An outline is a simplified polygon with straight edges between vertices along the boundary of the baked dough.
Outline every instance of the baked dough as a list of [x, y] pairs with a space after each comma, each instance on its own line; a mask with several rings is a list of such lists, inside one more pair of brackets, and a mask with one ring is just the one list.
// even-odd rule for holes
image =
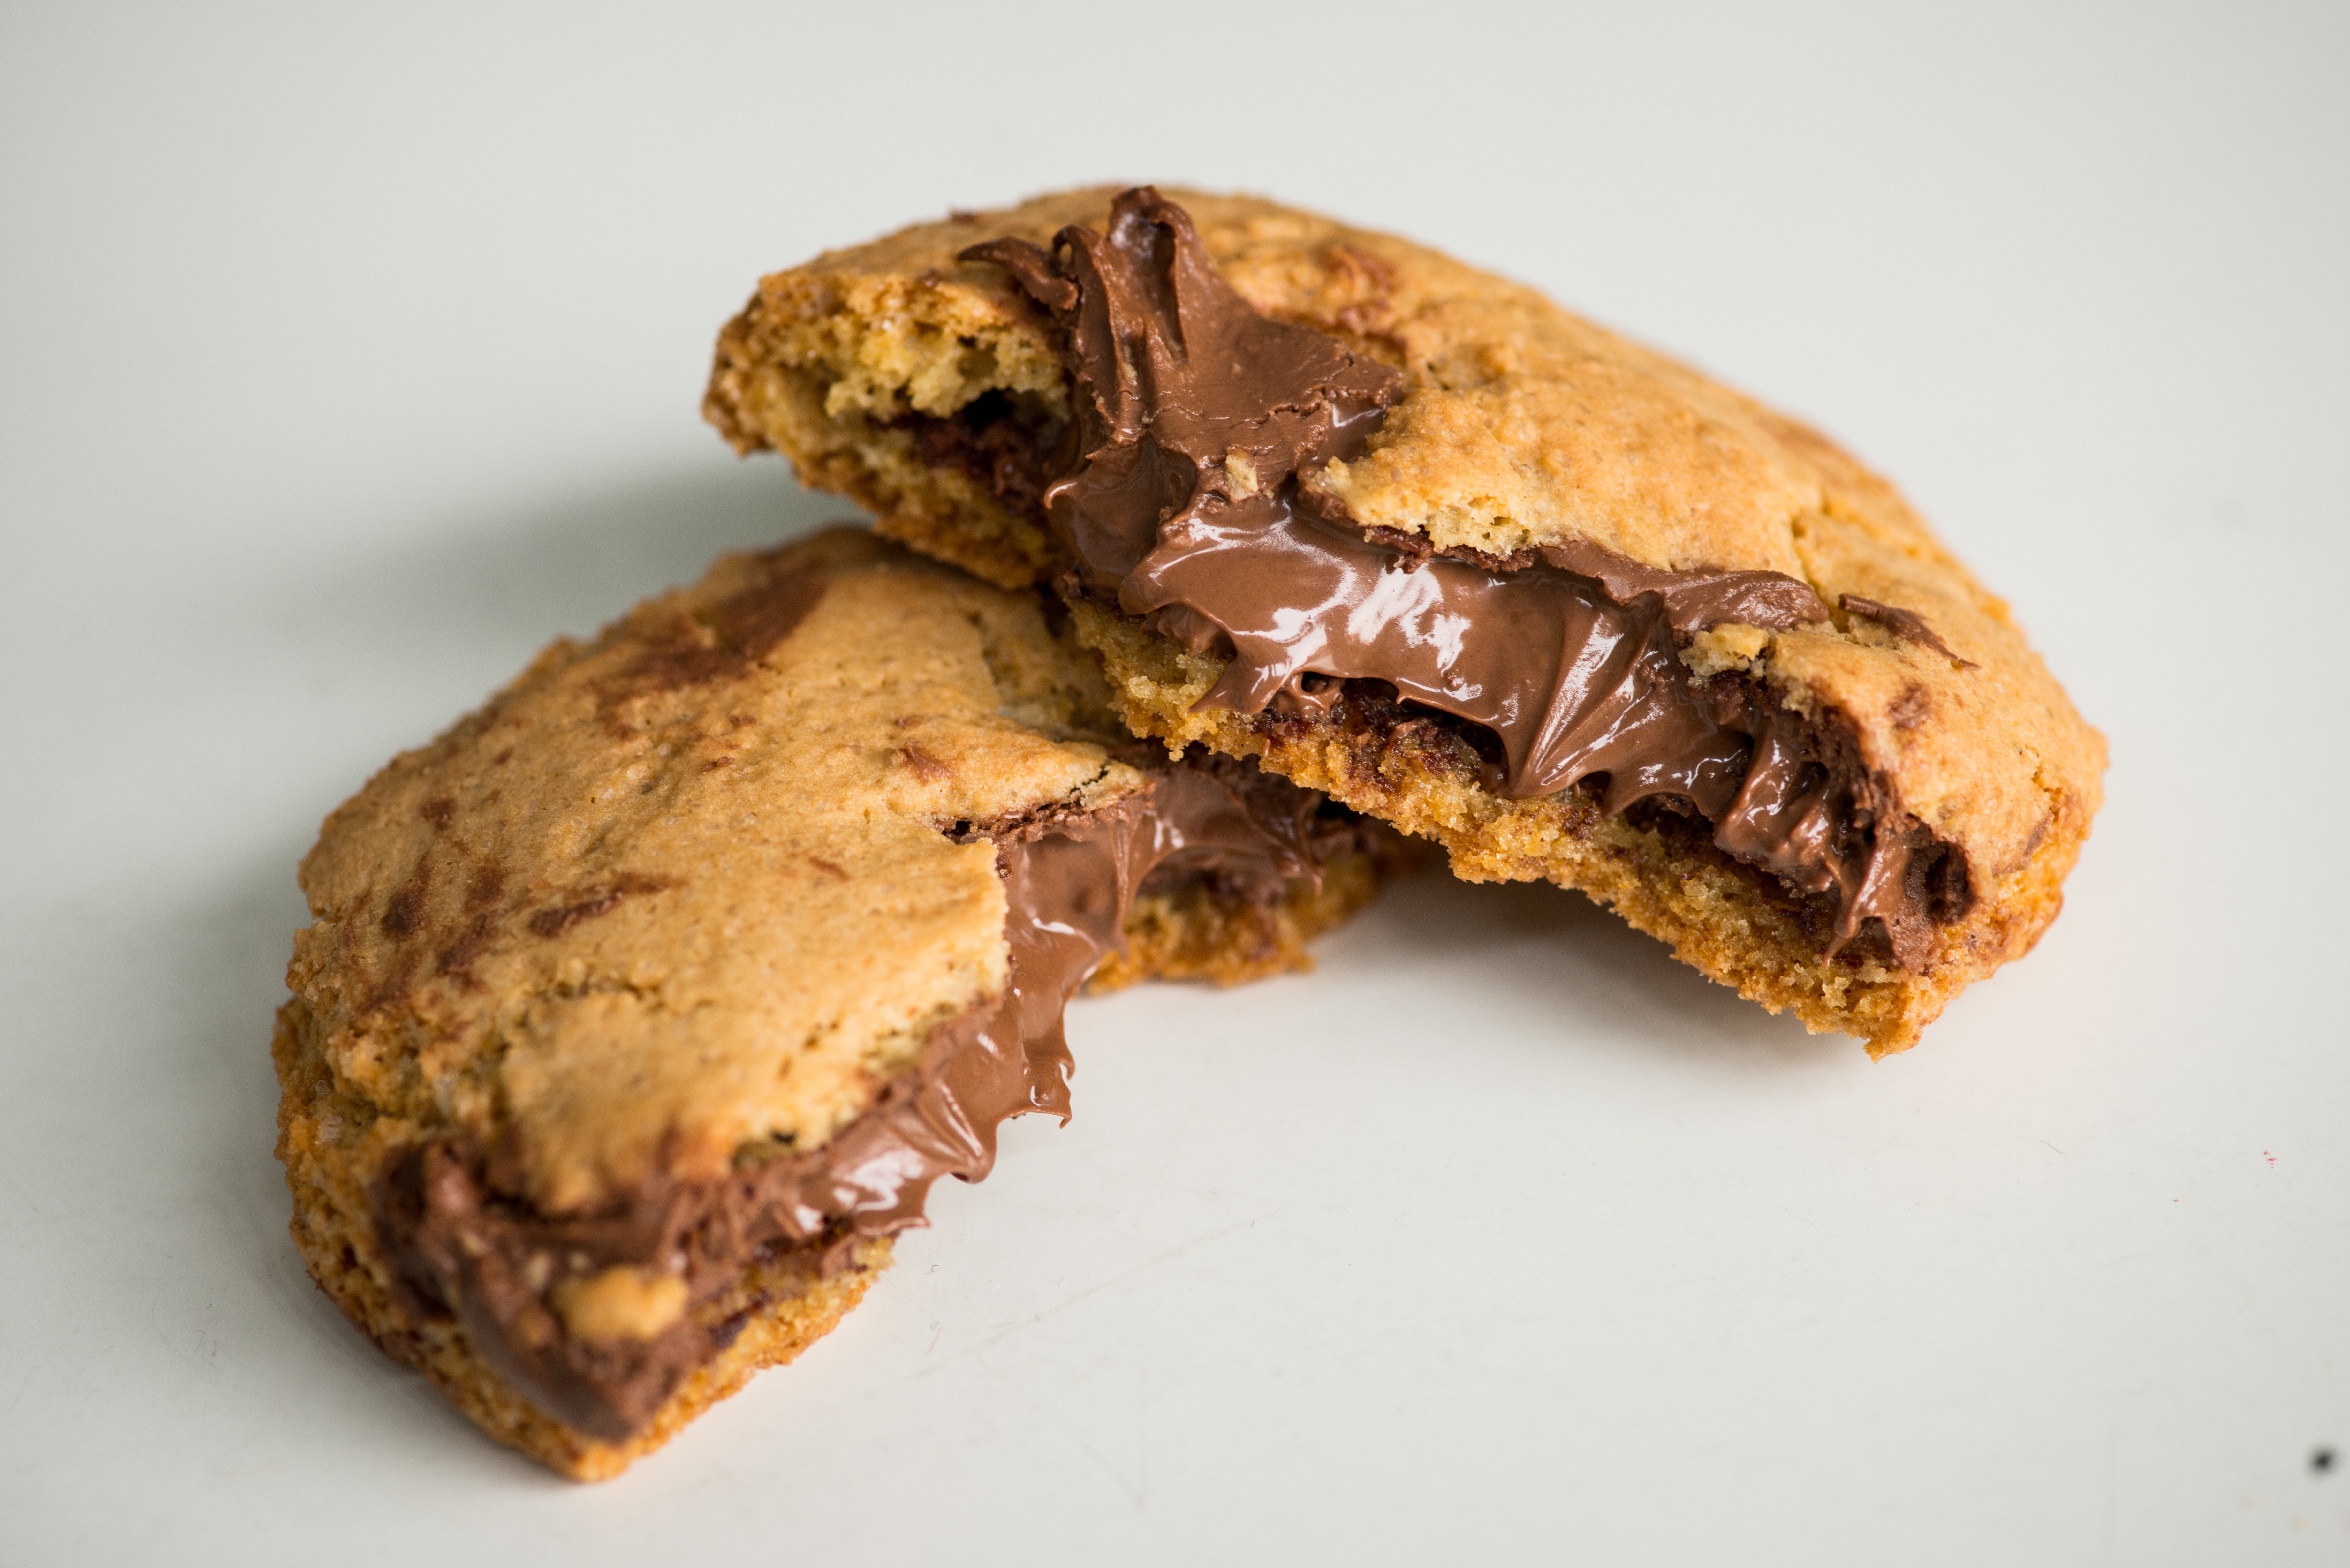
[[[938, 1042], [1006, 992], [1008, 845], [1130, 811], [1169, 785], [1153, 753], [1126, 763], [1093, 662], [1045, 620], [1038, 596], [993, 587], [848, 528], [781, 549], [723, 558], [699, 585], [647, 601], [589, 643], [557, 640], [507, 688], [430, 745], [400, 756], [329, 817], [300, 871], [314, 922], [297, 935], [274, 1050], [283, 1091], [278, 1148], [294, 1197], [293, 1236], [321, 1288], [388, 1354], [419, 1367], [489, 1434], [576, 1478], [613, 1475], [765, 1366], [789, 1360], [852, 1307], [889, 1255], [889, 1231], [920, 1211], [855, 1226], [836, 1214], [780, 1231], [756, 1209], [780, 1161], [816, 1162], [937, 1071]], [[1324, 811], [1328, 863], [1251, 898], [1215, 875], [1145, 881], [1109, 982], [1171, 973], [1230, 981], [1303, 965], [1305, 940], [1372, 896], [1375, 863]], [[438, 1213], [445, 1258], [400, 1226]], [[493, 1278], [483, 1253], [539, 1236]], [[639, 1406], [598, 1401], [598, 1378], [635, 1388]]]
[[[1263, 316], [1321, 332], [1349, 353], [1400, 372], [1402, 392], [1359, 454], [1298, 472], [1300, 500], [1366, 533], [1435, 554], [1509, 564], [1544, 550], [1586, 551], [1650, 571], [1775, 573], [1816, 593], [1822, 618], [1800, 624], [1709, 626], [1682, 634], [1679, 650], [1693, 680], [1742, 682], [1856, 753], [1871, 797], [1944, 853], [1962, 894], [1910, 958], [1836, 935], [1835, 913], [1660, 812], [1607, 813], [1589, 789], [1514, 799], [1492, 788], [1458, 730], [1365, 698], [1316, 715], [1200, 706], [1223, 673], [1230, 649], [1195, 649], [1097, 593], [1075, 593], [1078, 633], [1101, 659], [1121, 716], [1139, 733], [1243, 757], [1442, 846], [1467, 879], [1545, 878], [1595, 896], [1713, 978], [1818, 1030], [1848, 1031], [1878, 1053], [1908, 1047], [1956, 992], [2030, 949], [2061, 908], [2061, 888], [2100, 804], [2105, 750], [2012, 620], [1887, 483], [1809, 427], [1562, 309], [1538, 293], [1409, 243], [1253, 198], [1170, 192], [1227, 286]], [[845, 493], [874, 510], [881, 531], [1004, 585], [1071, 580], [1072, 550], [1052, 527], [1042, 495], [1079, 409], [1064, 334], [1010, 271], [970, 247], [1009, 239], [1048, 248], [1066, 224], [1104, 232], [1117, 192], [1107, 188], [1046, 195], [1008, 211], [956, 214], [771, 275], [720, 337], [704, 411], [739, 451], [780, 450], [807, 483]]]

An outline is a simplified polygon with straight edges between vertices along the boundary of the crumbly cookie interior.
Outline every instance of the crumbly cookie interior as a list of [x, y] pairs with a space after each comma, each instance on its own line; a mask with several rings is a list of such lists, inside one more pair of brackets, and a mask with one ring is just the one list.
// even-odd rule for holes
[[[1618, 421], [1649, 446], [1719, 449], [1657, 478], [1601, 476], [1630, 496], [1592, 528], [1636, 566], [1676, 566], [1670, 549], [1808, 585], [1830, 607], [1816, 626], [1727, 626], [1684, 639], [1691, 677], [1779, 707], [1852, 754], [1885, 811], [1936, 852], [1920, 865], [1933, 924], [1905, 945], [1841, 918], [1838, 903], [1725, 851], [1670, 798], [1607, 812], [1605, 777], [1531, 800], [1493, 789], [1493, 736], [1371, 679], [1323, 682], [1315, 701], [1242, 713], [1212, 701], [1235, 669], [1230, 649], [1180, 636], [1088, 586], [1041, 502], [1049, 484], [1073, 472], [1085, 403], [1049, 312], [962, 255], [974, 241], [1051, 248], [1061, 223], [1103, 225], [1109, 192], [1073, 193], [961, 223], [923, 226], [772, 278], [722, 337], [707, 410], [738, 447], [784, 451], [808, 482], [843, 490], [874, 509], [891, 535], [1007, 582], [1046, 576], [1072, 590], [1079, 635], [1102, 660], [1120, 717], [1139, 733], [1245, 756], [1443, 846], [1469, 879], [1544, 877], [1589, 893], [1747, 997], [1889, 1051], [1908, 1046], [1958, 991], [2029, 949], [2061, 905], [2060, 890], [2097, 803], [2102, 749], [1991, 600], [1884, 486], [1813, 433], [1533, 298], [1406, 244], [1246, 200], [1188, 197], [1218, 262], [1255, 307], [1401, 369], [1410, 388], [1367, 456], [1300, 474], [1299, 484], [1349, 520], [1422, 549], [1490, 550], [1573, 538], [1460, 503], [1461, 489], [1575, 452], [1576, 418]], [[1513, 418], [1532, 432], [1498, 453], [1492, 418]], [[1491, 454], [1483, 469], [1445, 452]], [[1523, 513], [1543, 499], [1519, 484]]]

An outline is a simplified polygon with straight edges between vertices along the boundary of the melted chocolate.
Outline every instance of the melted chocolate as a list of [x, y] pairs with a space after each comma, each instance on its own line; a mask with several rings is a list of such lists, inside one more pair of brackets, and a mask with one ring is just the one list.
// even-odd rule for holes
[[[1199, 707], [1308, 717], [1327, 711], [1347, 680], [1378, 680], [1409, 701], [1483, 728], [1499, 742], [1486, 782], [1504, 795], [1529, 799], [1584, 784], [1614, 814], [1654, 795], [1685, 802], [1713, 825], [1713, 845], [1799, 893], [1830, 895], [1837, 905], [1833, 951], [1874, 922], [1898, 962], [1922, 969], [1954, 883], [1948, 847], [1891, 807], [1846, 734], [1784, 709], [1748, 676], [1697, 680], [1679, 655], [1690, 635], [1728, 621], [1781, 629], [1830, 618], [1810, 587], [1779, 572], [1650, 569], [1586, 543], [1548, 546], [1505, 561], [1355, 525], [1297, 486], [1302, 471], [1357, 456], [1403, 389], [1403, 377], [1311, 328], [1263, 317], [1222, 279], [1183, 210], [1144, 187], [1116, 198], [1105, 234], [1065, 227], [1050, 251], [1014, 239], [969, 247], [962, 257], [1000, 263], [1057, 323], [1078, 418], [1062, 475], [1043, 490], [1044, 512], [1077, 564], [1075, 587], [1229, 664]], [[1868, 608], [1912, 637], [1914, 616]]]
[[654, 1181], [608, 1211], [577, 1217], [543, 1216], [513, 1193], [519, 1186], [494, 1152], [453, 1137], [420, 1146], [389, 1171], [375, 1195], [380, 1225], [411, 1311], [428, 1318], [462, 1318], [473, 1343], [510, 1382], [547, 1413], [589, 1435], [619, 1439], [642, 1428], [688, 1373], [732, 1341], [758, 1302], [710, 1329], [687, 1317], [649, 1342], [587, 1343], [568, 1335], [546, 1303], [552, 1282], [625, 1263], [683, 1275], [693, 1302], [723, 1293], [753, 1261], [790, 1262], [810, 1278], [847, 1265], [857, 1242], [921, 1223], [926, 1193], [943, 1176], [975, 1182], [992, 1169], [1001, 1122], [1034, 1111], [1068, 1116], [1071, 1061], [1062, 1029], [1065, 1002], [1121, 943], [1126, 915], [1144, 886], [1208, 877], [1227, 895], [1271, 903], [1353, 842], [1357, 829], [1320, 818], [1321, 797], [1232, 760], [1198, 755], [1158, 772], [1151, 789], [1095, 813], [966, 834], [996, 840], [1007, 900], [1008, 980], [1003, 994], [933, 1031], [916, 1068], [890, 1081], [874, 1106], [817, 1150], [759, 1161], [720, 1182]]
[[1973, 669], [1979, 666], [1956, 655], [1919, 614], [1846, 593], [1839, 597], [1839, 607], [1851, 614], [1874, 620], [1905, 639], [1928, 647], [1960, 669]]

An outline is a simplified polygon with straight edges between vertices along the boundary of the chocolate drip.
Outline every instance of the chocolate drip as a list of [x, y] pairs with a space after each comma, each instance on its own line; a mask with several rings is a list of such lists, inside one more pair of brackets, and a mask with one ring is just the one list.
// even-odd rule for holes
[[754, 1259], [794, 1262], [810, 1277], [843, 1267], [857, 1242], [921, 1223], [927, 1192], [943, 1176], [975, 1182], [992, 1169], [1000, 1124], [1017, 1114], [1070, 1115], [1063, 1012], [1068, 999], [1120, 944], [1127, 913], [1144, 885], [1209, 877], [1234, 897], [1275, 902], [1293, 880], [1318, 881], [1320, 864], [1354, 836], [1316, 817], [1322, 797], [1229, 759], [1200, 757], [1157, 773], [1150, 789], [1091, 814], [968, 834], [995, 840], [1007, 897], [1008, 980], [1002, 994], [933, 1031], [915, 1068], [890, 1081], [871, 1107], [817, 1150], [759, 1160], [718, 1183], [655, 1180], [608, 1211], [576, 1217], [541, 1215], [500, 1178], [498, 1153], [454, 1137], [416, 1147], [390, 1170], [375, 1193], [379, 1224], [411, 1311], [429, 1318], [460, 1317], [474, 1345], [540, 1408], [588, 1434], [619, 1439], [640, 1428], [688, 1374], [740, 1332], [741, 1321], [705, 1329], [689, 1316], [649, 1341], [597, 1345], [570, 1336], [546, 1303], [551, 1282], [624, 1263], [683, 1276], [692, 1302], [724, 1292]]
[[1959, 669], [1973, 669], [1979, 666], [1956, 655], [1918, 613], [1892, 607], [1855, 595], [1846, 594], [1839, 597], [1839, 607], [1851, 614], [1875, 620], [1904, 639], [1923, 645], [1947, 659]]
[[1688, 637], [1725, 621], [1781, 629], [1830, 619], [1811, 587], [1778, 572], [1651, 569], [1585, 542], [1551, 545], [1504, 561], [1381, 530], [1373, 537], [1296, 483], [1301, 472], [1357, 456], [1404, 389], [1402, 377], [1310, 328], [1262, 317], [1222, 280], [1182, 210], [1145, 187], [1117, 197], [1105, 234], [1065, 227], [1050, 250], [1002, 239], [961, 253], [1003, 265], [1056, 321], [1076, 399], [1075, 454], [1042, 496], [1052, 527], [1077, 561], [1077, 586], [1198, 650], [1226, 655], [1228, 667], [1198, 707], [1300, 716], [1326, 711], [1346, 680], [1378, 680], [1406, 700], [1490, 731], [1503, 756], [1487, 783], [1509, 797], [1542, 797], [1583, 784], [1610, 814], [1658, 794], [1686, 802], [1712, 824], [1715, 846], [1801, 893], [1831, 895], [1837, 905], [1833, 951], [1877, 921], [1896, 961], [1915, 970], [1929, 961], [1936, 906], [1949, 904], [1948, 847], [1892, 809], [1846, 735], [1783, 708], [1751, 677], [1698, 680], [1679, 657]]

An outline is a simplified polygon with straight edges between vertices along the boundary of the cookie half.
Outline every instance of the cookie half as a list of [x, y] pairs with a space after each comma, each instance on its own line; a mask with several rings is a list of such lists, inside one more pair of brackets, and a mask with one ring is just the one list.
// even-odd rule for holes
[[1907, 1047], [1960, 989], [2027, 950], [2048, 924], [2100, 799], [2105, 750], [2009, 616], [1887, 484], [1813, 430], [1512, 285], [1415, 244], [1257, 200], [1139, 190], [1076, 192], [914, 228], [769, 277], [720, 338], [705, 412], [739, 450], [781, 450], [804, 477], [872, 507], [883, 531], [1004, 585], [1055, 581], [1137, 732], [1245, 758], [1443, 846], [1464, 878], [1546, 878], [1592, 894], [1717, 981], [1884, 1052]]
[[1385, 833], [1273, 775], [1203, 751], [1176, 763], [1115, 732], [1093, 661], [1046, 622], [1039, 595], [997, 589], [850, 529], [771, 552], [723, 558], [698, 586], [647, 601], [589, 644], [558, 640], [480, 711], [390, 765], [329, 818], [300, 871], [314, 922], [297, 935], [274, 1050], [283, 1092], [278, 1150], [294, 1195], [293, 1235], [319, 1285], [390, 1355], [418, 1366], [491, 1435], [577, 1479], [611, 1476], [765, 1366], [790, 1359], [857, 1303], [939, 1177], [983, 1177], [1004, 1117], [1069, 1110], [1061, 1008], [1087, 977], [1245, 979], [1302, 966], [1304, 942], [1373, 896]]

